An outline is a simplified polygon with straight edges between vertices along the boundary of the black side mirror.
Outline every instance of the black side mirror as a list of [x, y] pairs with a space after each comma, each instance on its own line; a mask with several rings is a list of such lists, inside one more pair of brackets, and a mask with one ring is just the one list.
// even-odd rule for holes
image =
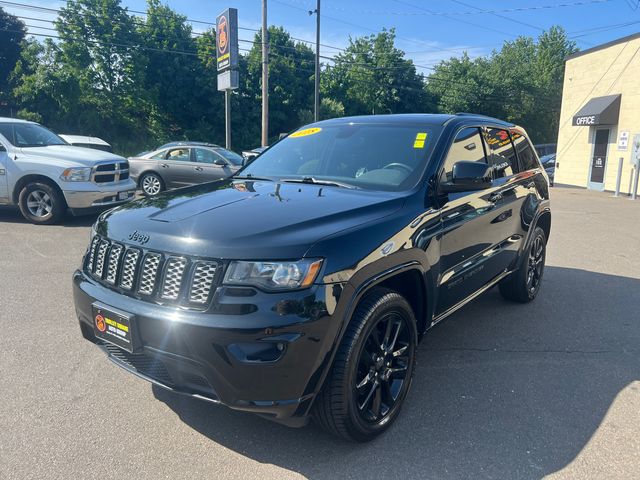
[[459, 161], [454, 164], [452, 172], [452, 181], [441, 185], [441, 192], [446, 193], [473, 191], [486, 189], [491, 186], [491, 168], [486, 163], [469, 161]]
[[214, 164], [218, 166], [227, 166], [227, 162], [225, 160], [221, 159], [216, 159], [215, 161], [214, 159]]

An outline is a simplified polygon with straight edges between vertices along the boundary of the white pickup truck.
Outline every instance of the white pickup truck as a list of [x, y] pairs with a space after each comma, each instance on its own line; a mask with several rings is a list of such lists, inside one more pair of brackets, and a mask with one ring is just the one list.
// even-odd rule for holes
[[71, 146], [53, 132], [34, 122], [0, 117], [0, 204], [17, 204], [26, 219], [36, 224], [50, 224], [60, 220], [69, 209], [74, 216], [107, 209], [132, 199], [135, 194], [136, 184], [129, 176], [129, 164], [125, 158], [106, 152], [93, 149]]

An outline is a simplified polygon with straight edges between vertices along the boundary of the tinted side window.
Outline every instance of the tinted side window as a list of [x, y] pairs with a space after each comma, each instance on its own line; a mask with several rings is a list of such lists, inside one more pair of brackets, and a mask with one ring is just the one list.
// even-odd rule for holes
[[487, 162], [482, 139], [479, 128], [466, 128], [457, 133], [448, 153], [444, 165], [445, 181], [450, 182], [452, 179], [452, 174], [453, 166], [456, 162], [461, 161]]
[[13, 128], [11, 124], [4, 124], [0, 123], [0, 134], [4, 136], [8, 142], [9, 142], [13, 145], [15, 145], [14, 135], [13, 130]]
[[539, 167], [534, 150], [525, 136], [518, 133], [512, 133], [512, 139], [521, 165], [524, 170], [531, 170]]
[[190, 154], [189, 149], [185, 148], [179, 148], [175, 149], [170, 149], [167, 155], [167, 160], [178, 161], [190, 161]]
[[161, 151], [149, 157], [151, 159], [155, 159], [159, 160], [161, 159], [165, 159], [166, 155], [167, 152], [165, 150], [161, 150]]
[[513, 146], [508, 131], [502, 129], [488, 128], [486, 138], [490, 149], [489, 164], [494, 167], [494, 178], [498, 178], [507, 177], [519, 172], [520, 170]]

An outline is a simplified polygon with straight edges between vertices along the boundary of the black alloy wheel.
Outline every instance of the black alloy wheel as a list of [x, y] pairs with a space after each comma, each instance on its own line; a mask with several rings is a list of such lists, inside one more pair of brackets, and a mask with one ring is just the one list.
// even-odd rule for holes
[[358, 363], [356, 376], [354, 378], [354, 392], [358, 409], [358, 413], [363, 421], [371, 423], [381, 422], [393, 408], [397, 401], [407, 379], [409, 360], [410, 337], [409, 328], [397, 312], [392, 311], [380, 318], [365, 341]]
[[352, 441], [365, 442], [373, 439], [391, 426], [397, 417], [411, 384], [414, 367], [417, 342], [416, 320], [412, 309], [404, 297], [392, 290], [375, 287], [359, 303], [352, 317], [336, 354], [332, 368], [314, 405], [314, 417], [321, 427], [331, 433]]

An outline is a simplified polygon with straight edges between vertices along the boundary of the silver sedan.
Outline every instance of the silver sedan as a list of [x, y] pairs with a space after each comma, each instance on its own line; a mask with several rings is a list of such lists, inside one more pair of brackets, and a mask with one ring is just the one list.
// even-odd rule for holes
[[213, 181], [229, 177], [242, 167], [243, 159], [240, 155], [218, 146], [196, 145], [185, 144], [176, 146], [161, 148], [129, 159], [131, 177], [145, 194], [151, 196], [156, 195], [164, 190]]

